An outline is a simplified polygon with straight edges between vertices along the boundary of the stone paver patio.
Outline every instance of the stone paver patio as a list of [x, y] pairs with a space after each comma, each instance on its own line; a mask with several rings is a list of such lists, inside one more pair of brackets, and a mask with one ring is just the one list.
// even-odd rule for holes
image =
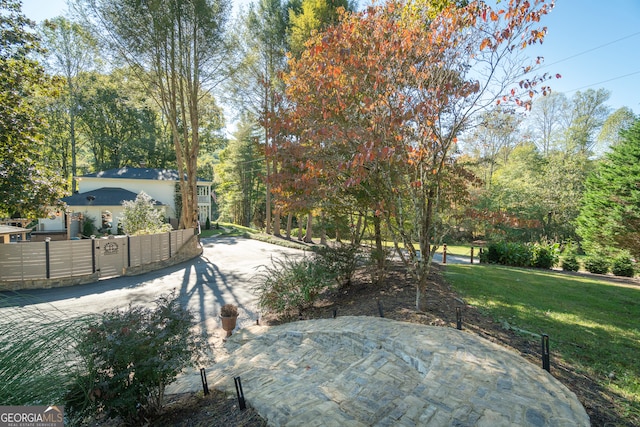
[[[217, 363], [207, 368], [208, 385], [235, 393], [234, 376], [241, 376], [246, 400], [273, 426], [570, 426], [590, 426], [589, 418], [574, 393], [538, 366], [533, 365], [515, 353], [472, 334], [450, 328], [426, 326], [381, 318], [344, 316], [333, 319], [308, 320], [271, 327], [251, 326], [238, 332], [227, 341], [224, 355], [217, 349]], [[182, 376], [167, 392], [195, 391], [202, 388], [199, 374]]]

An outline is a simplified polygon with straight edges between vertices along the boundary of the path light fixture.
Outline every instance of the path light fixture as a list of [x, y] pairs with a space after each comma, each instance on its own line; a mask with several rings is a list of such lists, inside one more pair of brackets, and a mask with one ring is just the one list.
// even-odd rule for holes
[[240, 409], [242, 410], [246, 409], [246, 405], [243, 391], [240, 376], [236, 376], [238, 377], [234, 377], [234, 380]]
[[542, 355], [542, 363], [543, 369], [547, 371], [548, 372], [550, 372], [550, 360], [549, 341], [549, 337], [547, 334], [543, 334], [541, 343], [542, 347], [541, 353]]
[[200, 371], [201, 379], [203, 387], [203, 392], [205, 396], [209, 394], [208, 382], [207, 381], [205, 368], [201, 368]]

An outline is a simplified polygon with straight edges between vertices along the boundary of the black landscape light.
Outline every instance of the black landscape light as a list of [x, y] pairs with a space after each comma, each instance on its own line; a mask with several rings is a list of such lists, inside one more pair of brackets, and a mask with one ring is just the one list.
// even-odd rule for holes
[[542, 349], [541, 351], [542, 355], [542, 363], [543, 369], [547, 371], [548, 372], [550, 372], [550, 360], [549, 341], [549, 337], [547, 334], [543, 334], [542, 337], [542, 343], [541, 341]]
[[237, 394], [238, 397], [239, 407], [242, 410], [246, 409], [246, 405], [242, 387], [241, 380], [239, 376], [235, 377], [234, 376], [234, 380]]
[[203, 387], [203, 391], [205, 396], [209, 394], [209, 392], [207, 380], [206, 375], [205, 368], [201, 368], [200, 371], [201, 378]]

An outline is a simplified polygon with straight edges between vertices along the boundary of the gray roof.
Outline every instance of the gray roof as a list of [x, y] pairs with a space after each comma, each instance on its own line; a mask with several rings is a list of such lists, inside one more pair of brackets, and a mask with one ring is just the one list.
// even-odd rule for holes
[[[135, 179], [154, 180], [177, 181], [179, 180], [179, 175], [178, 171], [169, 169], [141, 168], [127, 167], [121, 167], [84, 175], [80, 177], [103, 178], [120, 178]], [[198, 179], [200, 181], [204, 180]]]
[[[121, 205], [123, 201], [132, 201], [136, 199], [137, 195], [136, 193], [121, 188], [105, 187], [90, 191], [73, 195], [60, 199], [69, 206], [117, 206]], [[154, 205], [160, 206], [164, 204], [154, 200]]]

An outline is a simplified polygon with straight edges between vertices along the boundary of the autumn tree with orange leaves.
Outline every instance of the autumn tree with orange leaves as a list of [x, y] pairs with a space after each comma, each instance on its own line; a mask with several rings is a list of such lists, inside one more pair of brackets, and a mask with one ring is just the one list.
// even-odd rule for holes
[[301, 58], [290, 61], [290, 71], [284, 77], [289, 108], [280, 122], [286, 136], [279, 153], [289, 166], [275, 179], [274, 189], [294, 203], [306, 203], [324, 209], [350, 201], [360, 210], [372, 212], [378, 249], [382, 249], [381, 228], [383, 224], [393, 238], [396, 250], [416, 280], [416, 310], [420, 308], [433, 255], [444, 234], [443, 215], [450, 203], [465, 201], [468, 175], [455, 161], [456, 137], [472, 126], [479, 113], [500, 103], [504, 108], [528, 108], [531, 98], [538, 93], [547, 94], [546, 75], [532, 75], [540, 59], [528, 62], [522, 51], [529, 45], [542, 42], [546, 31], [538, 22], [554, 5], [542, 0], [504, 2], [493, 8], [482, 2], [472, 2], [465, 6], [445, 5], [439, 0], [436, 12], [425, 0], [388, 1], [356, 14], [343, 14], [339, 24], [312, 38]]

